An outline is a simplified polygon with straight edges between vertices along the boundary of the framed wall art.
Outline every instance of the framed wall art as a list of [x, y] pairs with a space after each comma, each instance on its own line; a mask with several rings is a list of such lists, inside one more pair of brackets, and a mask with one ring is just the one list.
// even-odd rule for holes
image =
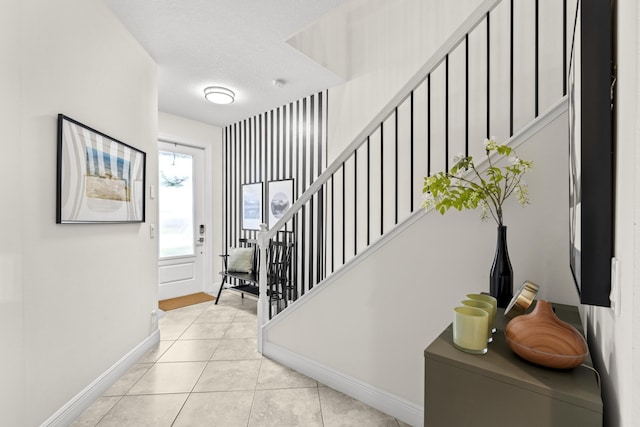
[[612, 98], [613, 89], [612, 50], [611, 6], [609, 2], [586, 2], [577, 0], [575, 17], [571, 39], [567, 88], [569, 124], [569, 185], [570, 267], [582, 304], [605, 306], [610, 306], [611, 268], [613, 254], [614, 206], [614, 148]]
[[60, 113], [58, 117], [57, 152], [57, 182], [56, 223], [121, 223], [145, 221], [145, 179], [146, 153], [87, 126]]
[[271, 229], [293, 204], [294, 179], [287, 179], [283, 180], [270, 181], [268, 184], [268, 193], [269, 229]]
[[246, 230], [260, 230], [260, 225], [263, 221], [263, 182], [257, 182], [259, 183], [242, 184], [242, 228]]

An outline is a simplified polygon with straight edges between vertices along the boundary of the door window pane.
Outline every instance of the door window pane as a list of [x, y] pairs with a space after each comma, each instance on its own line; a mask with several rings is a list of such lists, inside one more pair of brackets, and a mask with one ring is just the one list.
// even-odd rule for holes
[[160, 151], [159, 157], [159, 258], [194, 255], [195, 251], [194, 244], [193, 208], [194, 204], [193, 195], [193, 159], [191, 155]]

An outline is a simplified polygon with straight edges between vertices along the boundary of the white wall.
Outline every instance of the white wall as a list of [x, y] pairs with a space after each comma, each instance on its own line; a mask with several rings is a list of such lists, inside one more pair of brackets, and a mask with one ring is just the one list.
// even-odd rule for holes
[[[488, 291], [488, 276], [495, 250], [496, 232], [495, 223], [481, 223], [477, 212], [450, 213], [444, 216], [432, 212], [424, 216], [341, 277], [338, 281], [317, 289], [314, 298], [301, 302], [303, 309], [291, 308], [283, 320], [275, 322], [268, 332], [268, 341], [316, 362], [420, 406], [423, 405], [424, 367], [423, 351], [452, 319], [452, 310], [468, 292]], [[527, 176], [533, 203], [524, 210], [513, 201], [505, 209], [510, 258], [514, 268], [514, 284], [518, 285], [526, 279], [541, 285], [540, 299], [576, 305], [578, 301], [570, 272], [567, 247], [568, 237], [568, 201], [567, 150], [557, 149], [567, 146], [567, 117], [565, 113], [517, 149], [520, 156], [534, 161], [535, 168]]]
[[[333, 11], [289, 40], [291, 44], [318, 62], [347, 77], [348, 82], [329, 90], [329, 160], [334, 159], [469, 16], [471, 12], [485, 2], [481, 0], [467, 0], [451, 2], [435, 0], [354, 0]], [[534, 22], [535, 11], [533, 2], [514, 2], [514, 38], [516, 46], [514, 57], [514, 130], [518, 130], [535, 116], [535, 87]], [[501, 140], [509, 138], [509, 91], [503, 89], [509, 85], [509, 2], [503, 0], [491, 11], [491, 100], [492, 120], [490, 134]], [[562, 67], [562, 2], [546, 1], [540, 3], [541, 22], [539, 52], [539, 113], [543, 113], [560, 98], [563, 86]], [[486, 137], [485, 119], [486, 61], [484, 46], [486, 42], [486, 24], [483, 20], [470, 35], [469, 94], [473, 107], [470, 111], [470, 137], [472, 141]], [[463, 138], [462, 109], [465, 93], [464, 44], [450, 55], [450, 109], [461, 112], [450, 116], [450, 136], [452, 140]], [[444, 106], [443, 90], [444, 74], [443, 66], [431, 75], [435, 90], [431, 97], [433, 106]], [[444, 140], [443, 112], [432, 111], [432, 138]]]
[[[269, 326], [267, 341], [420, 406], [423, 401], [423, 350], [451, 320], [451, 310], [467, 292], [488, 291], [488, 274], [495, 250], [495, 225], [480, 223], [475, 212], [459, 214], [452, 213], [442, 218], [436, 214], [429, 214], [328, 286], [318, 289], [314, 298], [301, 302], [305, 308], [285, 313], [285, 318]], [[336, 25], [347, 25], [350, 81], [329, 91], [329, 159], [334, 158], [450, 35], [480, 2], [452, 2], [399, 0], [391, 1], [357, 1], [346, 19], [336, 19]], [[507, 208], [506, 223], [509, 228], [509, 249], [515, 272], [515, 286], [528, 279], [541, 285], [540, 299], [576, 305], [578, 300], [568, 261], [568, 225], [567, 117], [563, 115], [517, 150], [521, 157], [534, 160], [535, 168], [526, 178], [531, 190], [532, 205], [523, 211], [515, 204]], [[542, 113], [562, 95], [561, 65], [563, 44], [557, 42], [554, 47], [559, 47], [544, 71], [558, 76], [540, 106]], [[492, 81], [492, 87], [507, 100], [506, 116], [503, 105], [492, 107], [499, 132], [495, 133], [501, 141], [508, 138], [508, 100], [503, 87]], [[553, 21], [546, 30], [555, 31], [558, 41], [562, 40], [562, 21]], [[532, 108], [527, 106], [516, 118], [521, 125], [529, 122]], [[496, 14], [508, 17], [508, 2], [503, 2]], [[325, 31], [330, 26], [324, 23], [305, 31]], [[500, 68], [496, 73], [500, 79], [504, 70]], [[299, 45], [305, 39], [299, 36], [296, 41]], [[474, 137], [471, 144], [482, 144]], [[509, 65], [503, 58], [497, 63]], [[327, 316], [327, 307], [331, 307], [331, 316]]]
[[344, 23], [347, 27], [346, 36], [348, 56], [349, 79], [345, 84], [331, 89], [329, 93], [329, 115], [328, 120], [329, 162], [336, 157], [416, 72], [479, 4], [482, 0], [463, 0], [452, 2], [436, 0], [368, 0], [352, 2], [351, 11]]
[[21, 238], [22, 222], [22, 181], [20, 180], [22, 164], [21, 123], [21, 105], [20, 70], [18, 65], [20, 61], [19, 31], [20, 2], [1, 1], [0, 28], [0, 81], [0, 125], [3, 130], [3, 135], [0, 139], [0, 149], [2, 153], [3, 165], [0, 169], [0, 194], [2, 198], [0, 213], [0, 290], [0, 336], [2, 340], [0, 355], [0, 412], [4, 423], [17, 426], [24, 425], [24, 395], [25, 389], [23, 317], [23, 246]]
[[615, 237], [615, 256], [619, 259], [621, 268], [620, 281], [621, 308], [619, 317], [610, 308], [590, 307], [585, 308], [594, 358], [598, 363], [603, 380], [603, 393], [605, 404], [605, 425], [613, 427], [634, 427], [640, 417], [640, 338], [640, 261], [639, 254], [640, 235], [637, 224], [640, 220], [640, 172], [638, 166], [640, 160], [639, 139], [640, 121], [638, 114], [638, 103], [640, 86], [638, 74], [640, 9], [635, 0], [619, 0], [618, 5], [617, 20], [619, 28], [617, 38], [618, 48], [617, 109]]
[[210, 251], [208, 258], [211, 265], [205, 290], [209, 292], [217, 292], [219, 287], [212, 284], [221, 282], [218, 272], [222, 270], [222, 264], [219, 256], [222, 252], [222, 233], [224, 232], [222, 222], [223, 193], [222, 168], [222, 129], [220, 128], [166, 113], [158, 112], [158, 130], [160, 137], [169, 141], [205, 148], [206, 180], [205, 190], [211, 198], [205, 208], [207, 217], [206, 219], [209, 229], [206, 234], [208, 241], [207, 247]]
[[149, 225], [156, 222], [157, 205], [147, 197], [147, 222], [143, 224], [75, 225], [55, 225], [56, 137], [56, 114], [63, 113], [147, 153], [147, 184], [157, 182], [157, 127], [156, 64], [99, 0], [25, 0], [20, 2], [2, 2], [2, 100], [3, 134], [2, 201], [1, 277], [2, 327], [2, 419], [8, 425], [39, 425], [143, 340], [150, 335], [150, 312], [156, 308], [156, 241], [149, 238]]

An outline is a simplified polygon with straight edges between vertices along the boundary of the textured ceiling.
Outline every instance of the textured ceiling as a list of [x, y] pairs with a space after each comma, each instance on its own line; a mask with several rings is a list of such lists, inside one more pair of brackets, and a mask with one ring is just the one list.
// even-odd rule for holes
[[[218, 126], [224, 126], [266, 111], [340, 83], [342, 78], [308, 58], [285, 41], [328, 12], [346, 2], [346, 0], [103, 0], [158, 64], [158, 107], [160, 111]], [[236, 93], [236, 101], [231, 105], [218, 106], [205, 100], [203, 91], [206, 86], [225, 86]], [[272, 83], [275, 78], [285, 81], [284, 87], [277, 88]]]

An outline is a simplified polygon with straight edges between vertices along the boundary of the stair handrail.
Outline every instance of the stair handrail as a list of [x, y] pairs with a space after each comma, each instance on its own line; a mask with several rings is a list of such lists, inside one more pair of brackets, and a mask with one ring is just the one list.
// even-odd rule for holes
[[[398, 105], [405, 101], [418, 86], [427, 79], [428, 75], [434, 71], [456, 47], [464, 41], [466, 36], [478, 26], [502, 0], [484, 0], [434, 53], [430, 58], [403, 86], [354, 138], [350, 144], [344, 149], [309, 187], [298, 198], [270, 230], [263, 223], [257, 237], [260, 257], [265, 256], [265, 248], [268, 243], [284, 225], [288, 223], [339, 169], [381, 124], [387, 118], [394, 112]], [[262, 352], [262, 328], [268, 319], [266, 272], [266, 262], [260, 262], [259, 279], [258, 328], [258, 351]]]
[[421, 84], [434, 69], [443, 61], [447, 54], [464, 41], [464, 36], [478, 26], [482, 21], [502, 0], [486, 0], [481, 3], [428, 60], [385, 106], [336, 158], [325, 170], [303, 193], [270, 230], [265, 231], [264, 242], [273, 238], [277, 231], [294, 216], [341, 166], [366, 140], [386, 118], [392, 114], [397, 106], [401, 104], [411, 93], [415, 88]]

